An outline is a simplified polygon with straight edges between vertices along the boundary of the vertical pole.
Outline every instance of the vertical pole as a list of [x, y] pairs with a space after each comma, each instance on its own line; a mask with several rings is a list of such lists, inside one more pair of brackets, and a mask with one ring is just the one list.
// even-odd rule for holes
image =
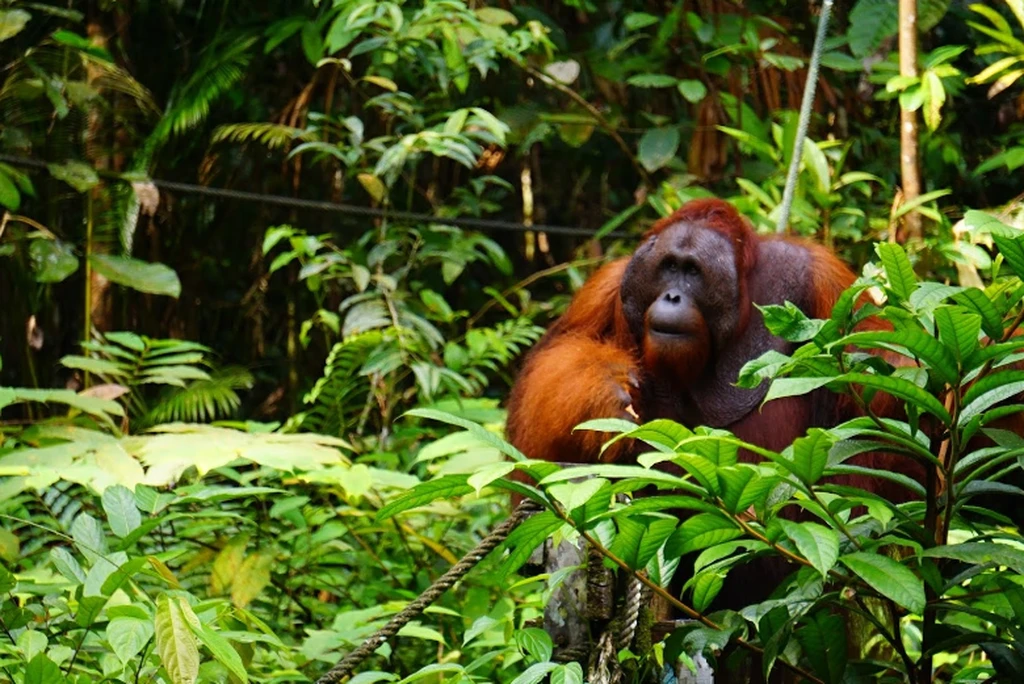
[[[919, 130], [917, 112], [908, 110], [901, 106], [901, 123], [900, 132], [901, 150], [900, 154], [903, 198], [904, 203], [911, 202], [921, 195], [921, 182], [918, 153]], [[917, 0], [899, 0], [899, 52], [900, 74], [904, 77], [917, 77]], [[914, 210], [904, 215], [904, 229], [901, 236], [900, 243], [910, 239], [918, 239], [922, 237], [922, 215]]]

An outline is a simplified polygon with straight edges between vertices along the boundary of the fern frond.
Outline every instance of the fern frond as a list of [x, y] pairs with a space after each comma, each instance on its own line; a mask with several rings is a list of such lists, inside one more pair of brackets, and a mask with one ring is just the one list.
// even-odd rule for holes
[[384, 340], [384, 334], [378, 330], [372, 330], [353, 335], [334, 345], [325, 362], [324, 373], [304, 398], [304, 402], [309, 408], [303, 413], [299, 427], [305, 431], [312, 431], [330, 435], [340, 435], [357, 420], [370, 389], [369, 379], [361, 372], [364, 365]]
[[253, 378], [247, 369], [236, 367], [228, 367], [212, 373], [209, 379], [193, 381], [182, 388], [175, 388], [159, 401], [146, 417], [145, 422], [149, 425], [171, 422], [203, 423], [232, 416], [242, 403], [236, 390], [252, 388]]
[[256, 142], [263, 145], [269, 149], [281, 149], [287, 147], [293, 140], [311, 140], [313, 136], [299, 128], [271, 122], [254, 122], [223, 125], [217, 128], [214, 132], [212, 138], [213, 143], [225, 141], [238, 143], [251, 142]]

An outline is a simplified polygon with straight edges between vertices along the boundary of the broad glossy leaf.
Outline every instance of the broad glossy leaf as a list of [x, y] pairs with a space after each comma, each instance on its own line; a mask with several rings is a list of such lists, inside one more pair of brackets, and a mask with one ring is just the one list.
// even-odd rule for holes
[[826, 431], [816, 428], [812, 428], [805, 437], [799, 438], [793, 443], [790, 457], [776, 461], [788, 469], [805, 484], [813, 485], [821, 478], [828, 463], [829, 452], [835, 441], [834, 437]]
[[1004, 258], [1014, 273], [1020, 278], [1024, 278], [1024, 235], [1019, 235], [1012, 237], [997, 233], [993, 233], [992, 237], [997, 247], [999, 252]]
[[846, 624], [841, 616], [823, 611], [819, 611], [808, 618], [801, 628], [797, 628], [796, 635], [815, 673], [825, 684], [840, 684], [843, 680], [847, 662], [847, 645]]
[[676, 558], [691, 552], [699, 550], [738, 538], [743, 534], [739, 527], [732, 521], [725, 519], [722, 515], [707, 513], [701, 513], [686, 520], [672, 535], [666, 543], [665, 555], [669, 558]]
[[[876, 244], [876, 251], [882, 263], [888, 279], [890, 288], [894, 295], [901, 301], [908, 301], [916, 288], [917, 279], [906, 253], [900, 245], [886, 242]], [[886, 4], [889, 0], [883, 0]]]
[[946, 423], [950, 422], [951, 418], [948, 412], [935, 396], [909, 381], [900, 378], [875, 375], [863, 373], [849, 373], [834, 379], [837, 383], [861, 385], [886, 392], [898, 398], [911, 403], [919, 409], [930, 413]]
[[94, 254], [89, 257], [92, 267], [99, 273], [113, 282], [142, 292], [169, 296], [175, 298], [180, 297], [181, 285], [177, 275], [174, 270], [163, 264], [146, 262], [129, 257], [101, 254]]
[[834, 530], [812, 522], [799, 523], [782, 519], [778, 520], [788, 537], [792, 540], [800, 554], [824, 577], [835, 565], [839, 556], [839, 540], [838, 535]]
[[899, 330], [855, 333], [842, 338], [838, 343], [844, 346], [851, 345], [866, 348], [877, 348], [892, 349], [896, 347], [903, 347], [913, 356], [923, 361], [946, 383], [951, 384], [955, 383], [957, 376], [957, 359], [950, 350], [934, 337], [919, 329], [904, 328]]
[[840, 558], [840, 562], [847, 566], [850, 570], [878, 593], [917, 615], [921, 615], [924, 611], [926, 603], [923, 581], [904, 565], [880, 553], [856, 552]]
[[[589, 478], [581, 482], [573, 482], [560, 485], [553, 485], [548, 489], [549, 494], [561, 503], [567, 514], [586, 504], [609, 483], [601, 478]], [[609, 495], [604, 496], [606, 501]]]
[[703, 612], [709, 607], [720, 591], [724, 584], [724, 578], [723, 573], [717, 572], [705, 572], [698, 575], [692, 580], [693, 607], [698, 611]]
[[544, 511], [530, 517], [519, 525], [508, 537], [502, 546], [512, 549], [502, 564], [500, 572], [505, 577], [517, 571], [529, 558], [537, 547], [563, 526], [564, 522], [551, 511]]
[[959, 418], [960, 424], [964, 425], [975, 416], [979, 415], [993, 406], [1001, 402], [1012, 398], [1024, 391], [1024, 371], [1009, 370], [996, 372], [982, 378], [971, 386], [969, 390], [963, 395], [963, 406]]
[[1006, 566], [1018, 574], [1024, 575], [1024, 550], [1010, 545], [993, 542], [968, 542], [966, 543], [945, 545], [923, 550], [922, 555], [928, 557], [949, 558], [972, 564], [981, 565], [991, 563]]
[[717, 478], [721, 488], [720, 496], [727, 511], [734, 514], [742, 512], [763, 498], [774, 485], [776, 478], [763, 478], [755, 467], [744, 464], [734, 466], [722, 467], [717, 470]]
[[976, 288], [968, 288], [952, 296], [954, 301], [977, 314], [981, 317], [983, 331], [991, 338], [997, 340], [1003, 336], [1003, 325], [1001, 315], [984, 291]]
[[974, 352], [979, 346], [979, 336], [982, 324], [982, 317], [959, 306], [940, 306], [933, 311], [935, 321], [939, 334], [939, 340], [953, 355], [962, 367], [964, 363]]

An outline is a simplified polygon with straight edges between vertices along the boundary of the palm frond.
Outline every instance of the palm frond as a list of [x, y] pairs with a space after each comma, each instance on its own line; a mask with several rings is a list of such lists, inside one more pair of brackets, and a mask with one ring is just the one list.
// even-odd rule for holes
[[270, 149], [282, 149], [288, 146], [292, 141], [312, 139], [309, 134], [298, 128], [271, 122], [255, 122], [253, 123], [241, 123], [224, 125], [217, 128], [214, 132], [212, 138], [213, 143], [225, 141], [238, 143], [251, 142], [256, 142]]
[[173, 135], [179, 135], [199, 125], [208, 115], [213, 102], [241, 80], [251, 59], [251, 50], [257, 39], [254, 35], [243, 39], [226, 38], [211, 45], [205, 52], [197, 68], [185, 82], [175, 89], [165, 115], [153, 135], [162, 141]]

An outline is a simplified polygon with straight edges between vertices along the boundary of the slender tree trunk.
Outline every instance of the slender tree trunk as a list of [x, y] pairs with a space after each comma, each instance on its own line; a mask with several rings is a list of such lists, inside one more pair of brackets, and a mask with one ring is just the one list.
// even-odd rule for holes
[[[909, 111], [901, 107], [901, 167], [903, 199], [904, 203], [915, 200], [921, 193], [921, 181], [918, 154], [918, 119], [916, 111]], [[918, 77], [917, 60], [917, 0], [899, 0], [899, 50], [900, 72], [902, 76]], [[908, 213], [903, 217], [904, 221], [900, 243], [909, 239], [919, 239], [922, 235], [922, 215], [915, 210]]]

